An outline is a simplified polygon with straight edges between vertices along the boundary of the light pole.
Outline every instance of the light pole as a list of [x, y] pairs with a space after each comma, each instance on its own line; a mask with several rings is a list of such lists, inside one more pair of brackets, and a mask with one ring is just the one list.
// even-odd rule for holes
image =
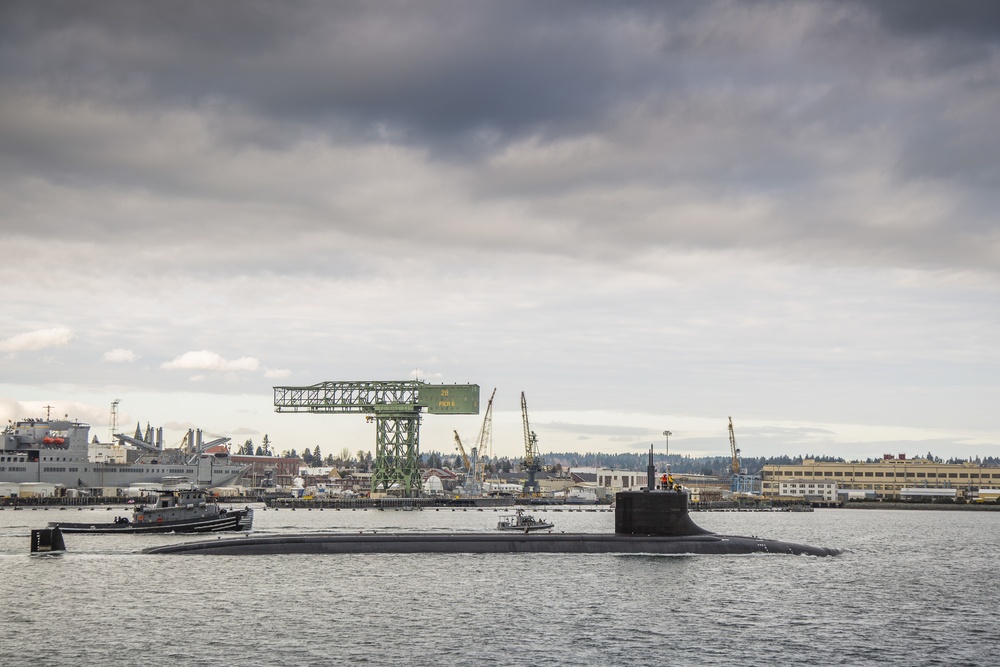
[[665, 436], [666, 452], [666, 471], [669, 475], [670, 468], [669, 463], [669, 436], [672, 435], [672, 432], [668, 430], [664, 430], [663, 435]]

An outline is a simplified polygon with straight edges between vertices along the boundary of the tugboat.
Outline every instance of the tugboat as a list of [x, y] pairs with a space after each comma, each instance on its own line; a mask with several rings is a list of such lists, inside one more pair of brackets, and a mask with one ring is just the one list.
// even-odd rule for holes
[[253, 510], [248, 507], [241, 510], [221, 509], [218, 503], [207, 499], [203, 491], [194, 489], [162, 491], [154, 504], [135, 505], [131, 521], [125, 517], [117, 517], [113, 523], [90, 523], [50, 522], [48, 526], [60, 528], [63, 533], [163, 533], [172, 532], [183, 533], [237, 531], [248, 531], [252, 528]]
[[517, 509], [515, 514], [509, 515], [502, 515], [496, 529], [503, 531], [518, 531], [527, 532], [539, 530], [547, 530], [555, 527], [552, 523], [536, 520], [532, 515], [528, 514], [522, 509]]

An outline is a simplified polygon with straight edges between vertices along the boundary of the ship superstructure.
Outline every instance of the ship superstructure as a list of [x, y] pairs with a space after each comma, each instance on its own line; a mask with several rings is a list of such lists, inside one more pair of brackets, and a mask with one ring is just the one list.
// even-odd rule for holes
[[[123, 488], [140, 483], [162, 483], [165, 477], [174, 482], [183, 481], [205, 488], [229, 485], [242, 475], [247, 467], [231, 461], [227, 452], [206, 453], [207, 448], [191, 445], [183, 449], [162, 449], [162, 439], [143, 448], [133, 448], [125, 461], [91, 461], [88, 455], [89, 425], [78, 421], [30, 418], [9, 423], [2, 433], [2, 448], [0, 452], [0, 482], [31, 483], [48, 483], [79, 489]], [[125, 444], [134, 445], [136, 439], [117, 436]], [[193, 443], [190, 431], [187, 443]]]

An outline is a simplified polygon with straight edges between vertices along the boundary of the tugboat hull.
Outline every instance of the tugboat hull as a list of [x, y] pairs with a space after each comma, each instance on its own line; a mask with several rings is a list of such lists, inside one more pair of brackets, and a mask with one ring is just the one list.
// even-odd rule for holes
[[50, 526], [60, 528], [63, 533], [111, 533], [124, 534], [147, 533], [188, 533], [242, 531], [250, 530], [252, 523], [251, 514], [252, 510], [233, 510], [224, 515], [208, 519], [195, 519], [187, 521], [165, 521], [161, 523], [144, 524], [124, 523], [120, 524], [110, 523], [79, 523], [51, 522]]

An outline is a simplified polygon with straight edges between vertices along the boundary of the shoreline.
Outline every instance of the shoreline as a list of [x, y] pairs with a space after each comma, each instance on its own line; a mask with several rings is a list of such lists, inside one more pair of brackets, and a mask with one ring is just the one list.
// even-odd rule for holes
[[961, 504], [939, 503], [915, 503], [893, 502], [849, 502], [833, 509], [864, 510], [932, 510], [955, 511], [1000, 511], [1000, 504], [993, 503], [975, 504], [969, 503]]

